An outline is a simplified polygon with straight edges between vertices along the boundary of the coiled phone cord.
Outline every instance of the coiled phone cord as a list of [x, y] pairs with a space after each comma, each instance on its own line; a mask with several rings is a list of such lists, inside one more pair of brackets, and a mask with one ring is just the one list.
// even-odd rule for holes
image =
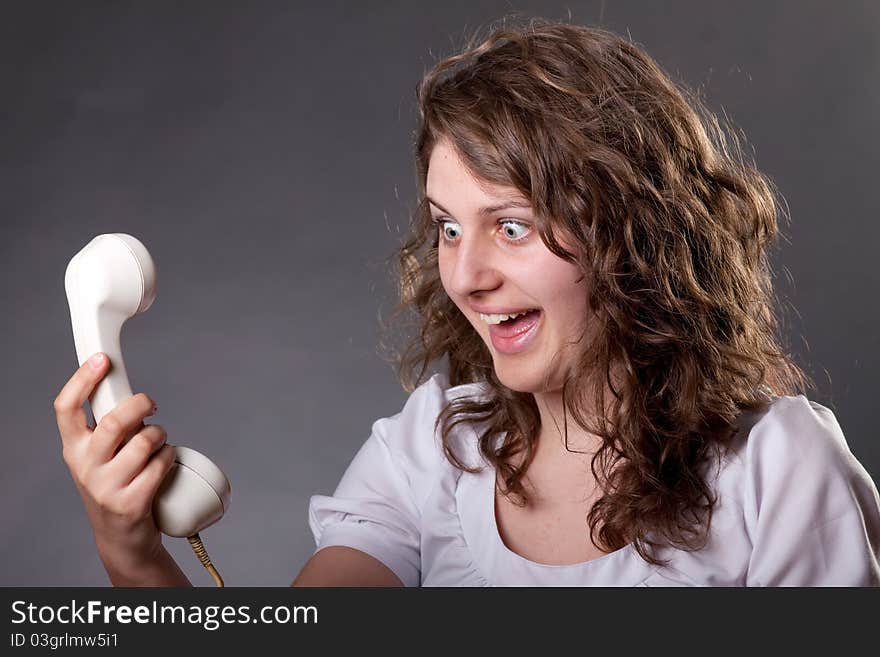
[[206, 568], [213, 578], [217, 587], [224, 587], [224, 583], [222, 578], [212, 563], [205, 549], [201, 539], [198, 533], [187, 537], [187, 539], [201, 563]]

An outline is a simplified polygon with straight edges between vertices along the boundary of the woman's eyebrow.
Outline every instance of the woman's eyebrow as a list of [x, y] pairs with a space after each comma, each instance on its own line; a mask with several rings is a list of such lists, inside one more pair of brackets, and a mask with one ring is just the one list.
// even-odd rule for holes
[[[476, 212], [484, 216], [493, 214], [499, 211], [514, 208], [531, 208], [531, 203], [525, 200], [509, 200], [481, 208]], [[426, 199], [433, 205], [443, 212], [448, 215], [452, 214], [437, 202], [426, 195]]]

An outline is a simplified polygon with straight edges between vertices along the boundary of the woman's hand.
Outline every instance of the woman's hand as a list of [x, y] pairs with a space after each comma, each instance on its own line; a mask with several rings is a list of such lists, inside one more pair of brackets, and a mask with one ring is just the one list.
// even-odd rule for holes
[[152, 515], [152, 503], [160, 484], [174, 463], [175, 449], [166, 443], [166, 432], [160, 425], [143, 425], [143, 418], [155, 414], [156, 406], [146, 394], [140, 393], [123, 400], [93, 428], [88, 427], [83, 405], [108, 370], [108, 358], [101, 354], [101, 360], [93, 365], [94, 357], [82, 365], [73, 375], [55, 399], [54, 408], [63, 446], [63, 457], [83, 500], [101, 558], [112, 579], [123, 580], [168, 558]]

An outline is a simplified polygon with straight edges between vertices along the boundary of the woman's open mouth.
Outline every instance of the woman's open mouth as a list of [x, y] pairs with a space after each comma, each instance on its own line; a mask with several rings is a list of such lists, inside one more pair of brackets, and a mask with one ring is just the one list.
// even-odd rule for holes
[[[543, 314], [539, 308], [496, 323], [489, 322], [489, 331], [492, 343], [496, 350], [505, 354], [513, 354], [523, 351], [531, 344], [538, 332]], [[497, 316], [488, 316], [493, 321], [497, 321]], [[485, 321], [487, 316], [482, 316]]]

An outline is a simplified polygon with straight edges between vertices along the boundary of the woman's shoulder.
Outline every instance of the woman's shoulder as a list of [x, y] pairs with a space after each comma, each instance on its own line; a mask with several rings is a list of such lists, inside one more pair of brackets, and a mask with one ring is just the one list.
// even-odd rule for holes
[[[757, 582], [781, 581], [828, 582], [877, 582], [880, 544], [880, 496], [872, 478], [851, 450], [834, 411], [802, 395], [773, 397], [766, 411], [743, 417], [742, 435], [727, 469], [727, 479], [720, 492], [738, 500], [753, 547], [750, 568], [750, 579]], [[819, 561], [825, 564], [823, 574], [819, 574]]]
[[[446, 373], [436, 373], [409, 394], [402, 409], [396, 414], [376, 420], [373, 425], [373, 434], [385, 442], [390, 450], [407, 461], [416, 461], [425, 466], [445, 459], [442, 449], [441, 429], [436, 425], [440, 413], [448, 403], [464, 398], [485, 399], [488, 393], [488, 384], [473, 383], [451, 386]], [[472, 442], [472, 430], [467, 422], [457, 425], [451, 431], [447, 441], [453, 448], [469, 446]]]
[[795, 468], [806, 475], [805, 469], [820, 471], [848, 471], [862, 468], [851, 451], [837, 418], [832, 410], [801, 395], [771, 397], [767, 408], [762, 412], [743, 413], [738, 420], [738, 434], [730, 449], [728, 460], [737, 461], [751, 470], [769, 468], [775, 471]]
[[381, 418], [376, 421], [381, 423], [394, 422], [402, 424], [413, 422], [422, 425], [426, 419], [436, 419], [440, 412], [448, 403], [465, 398], [483, 400], [488, 398], [490, 387], [485, 383], [470, 383], [453, 386], [450, 385], [448, 377], [445, 373], [436, 373], [409, 394], [401, 411], [391, 416]]
[[674, 567], [666, 570], [673, 579], [716, 585], [876, 585], [880, 580], [880, 498], [874, 481], [852, 453], [833, 410], [802, 395], [771, 397], [764, 411], [743, 413], [738, 420], [739, 431], [726, 453], [713, 485], [719, 503], [712, 514], [710, 539], [705, 548], [695, 552], [673, 552]]

